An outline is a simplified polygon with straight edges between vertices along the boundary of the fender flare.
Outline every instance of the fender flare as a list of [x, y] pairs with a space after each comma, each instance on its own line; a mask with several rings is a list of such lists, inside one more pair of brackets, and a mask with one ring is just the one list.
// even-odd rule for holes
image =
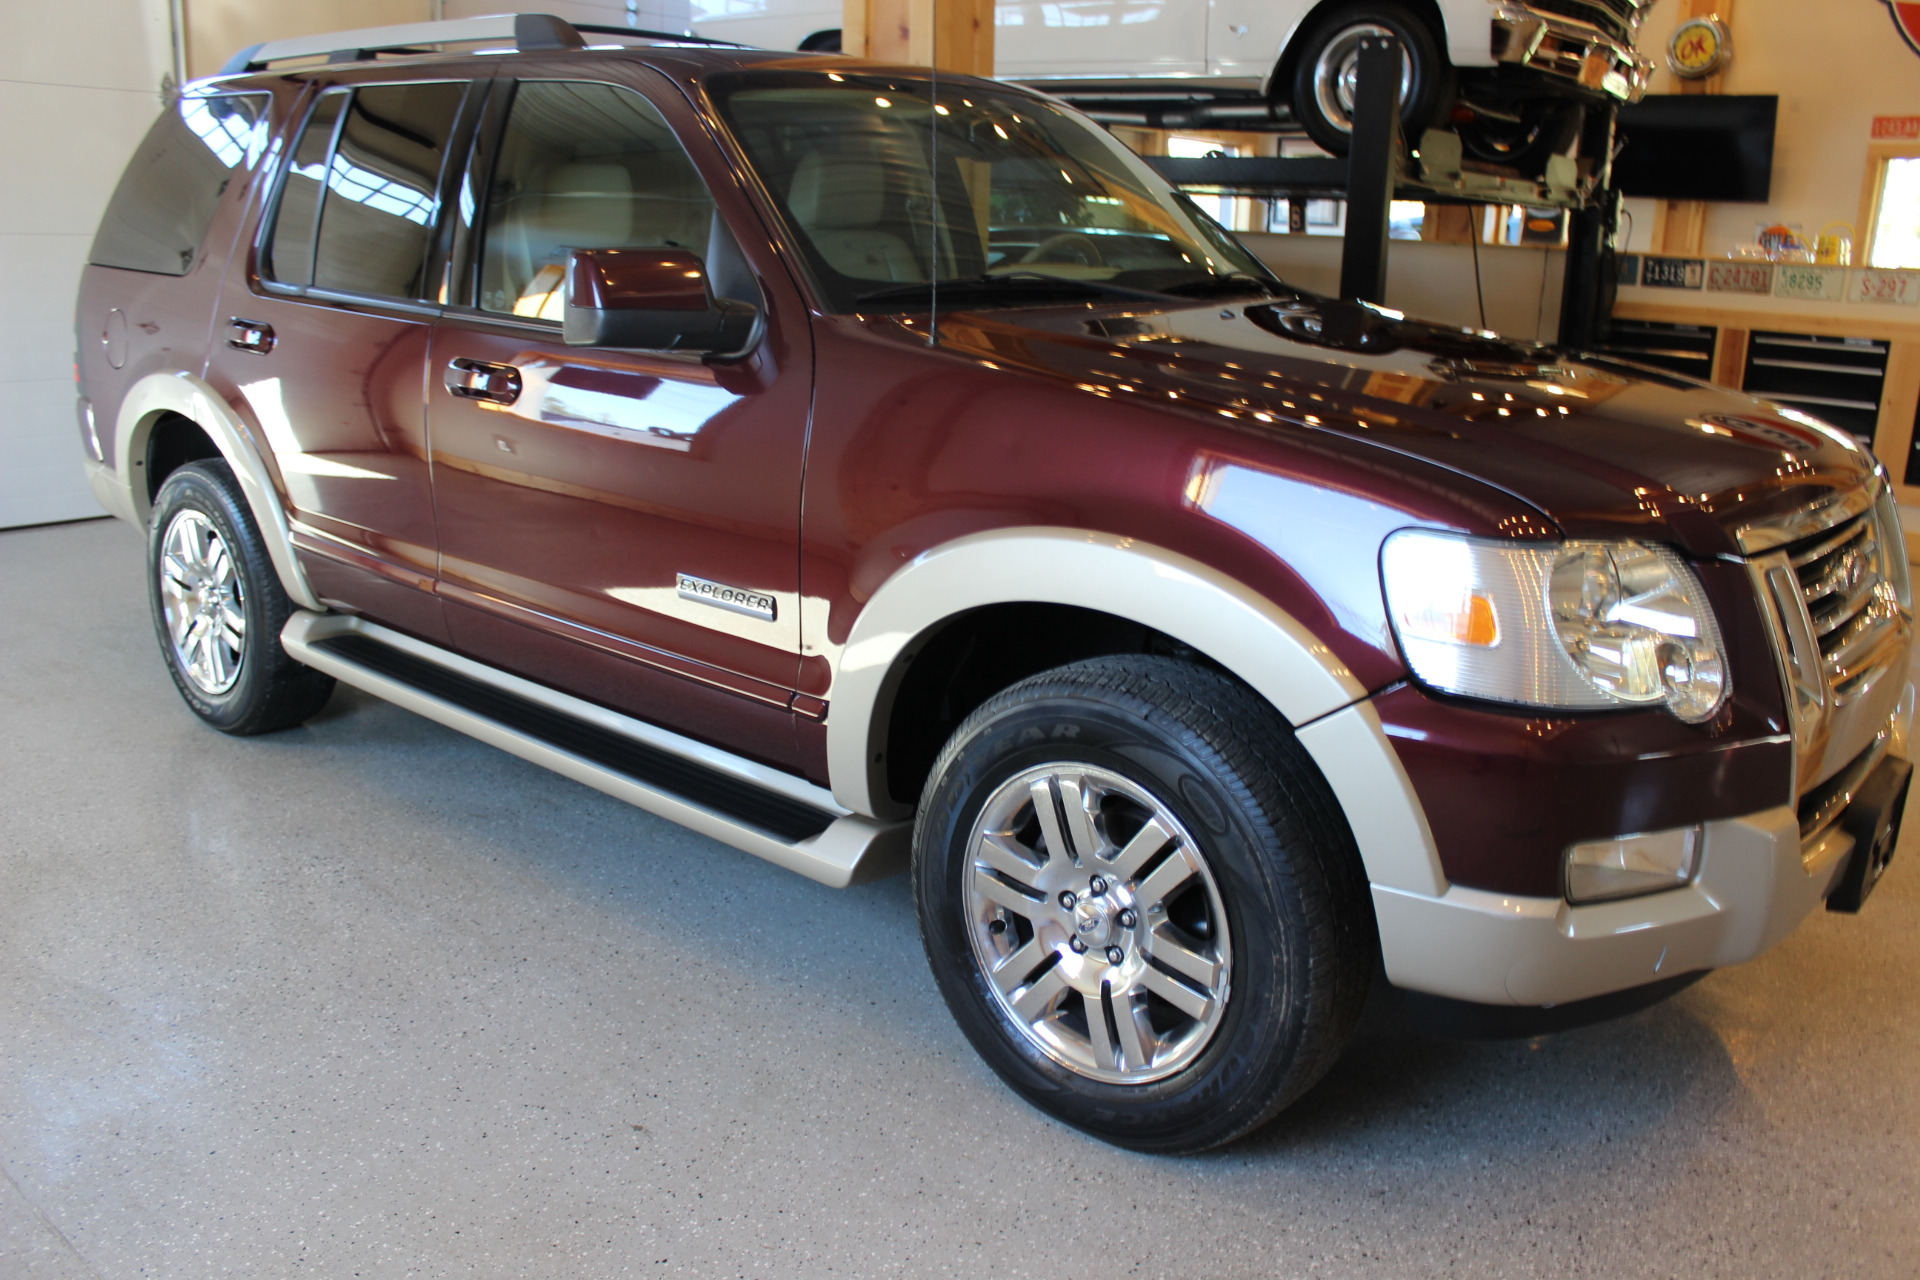
[[112, 473], [127, 492], [126, 508], [143, 527], [152, 515], [144, 481], [146, 445], [156, 422], [167, 413], [185, 417], [204, 430], [235, 474], [282, 585], [296, 605], [319, 613], [328, 611], [308, 583], [294, 552], [290, 527], [270, 474], [243, 421], [217, 392], [203, 380], [186, 372], [153, 373], [137, 381], [122, 400], [118, 414]]
[[1370, 882], [1433, 897], [1447, 885], [1422, 808], [1362, 686], [1347, 668], [1300, 623], [1255, 591], [1187, 556], [1117, 535], [1062, 528], [1018, 527], [967, 535], [926, 552], [899, 568], [873, 595], [854, 623], [836, 667], [827, 722], [828, 769], [836, 802], [855, 812], [890, 818], [897, 807], [886, 794], [884, 738], [895, 692], [923, 641], [961, 612], [996, 604], [1045, 601], [1113, 614], [1113, 601], [1125, 601], [1128, 616], [1206, 654], [1256, 691], [1291, 725], [1329, 783], [1351, 826]]

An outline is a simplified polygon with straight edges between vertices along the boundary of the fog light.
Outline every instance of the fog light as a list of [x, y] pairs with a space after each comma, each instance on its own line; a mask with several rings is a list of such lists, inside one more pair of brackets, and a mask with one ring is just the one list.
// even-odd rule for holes
[[1697, 826], [1571, 845], [1566, 852], [1566, 896], [1573, 903], [1592, 902], [1636, 896], [1684, 886], [1696, 872], [1703, 831]]

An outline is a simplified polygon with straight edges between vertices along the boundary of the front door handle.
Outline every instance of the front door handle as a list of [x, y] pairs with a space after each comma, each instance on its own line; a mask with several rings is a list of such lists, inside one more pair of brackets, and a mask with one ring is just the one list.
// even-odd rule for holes
[[234, 349], [259, 354], [268, 354], [277, 342], [273, 327], [267, 323], [236, 317], [231, 319], [228, 345]]
[[448, 363], [444, 381], [447, 390], [456, 397], [479, 400], [505, 405], [514, 404], [523, 387], [520, 372], [515, 366], [483, 362], [457, 356]]

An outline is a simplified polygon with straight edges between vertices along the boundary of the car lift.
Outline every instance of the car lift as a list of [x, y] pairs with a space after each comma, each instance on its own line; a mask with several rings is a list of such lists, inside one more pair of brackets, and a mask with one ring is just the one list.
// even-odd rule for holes
[[1348, 201], [1340, 289], [1341, 297], [1382, 304], [1385, 294], [1391, 201], [1397, 199], [1449, 204], [1511, 204], [1569, 209], [1569, 232], [1558, 346], [1579, 349], [1604, 341], [1613, 299], [1612, 236], [1618, 221], [1619, 197], [1608, 186], [1616, 113], [1611, 107], [1591, 112], [1582, 140], [1588, 153], [1600, 157], [1593, 173], [1583, 182], [1573, 159], [1555, 155], [1538, 181], [1476, 171], [1464, 165], [1458, 136], [1429, 129], [1409, 157], [1404, 145], [1399, 120], [1401, 46], [1392, 36], [1367, 36], [1359, 44], [1353, 138], [1348, 159], [1263, 157], [1147, 158], [1149, 164], [1176, 186], [1229, 194], [1333, 197]]

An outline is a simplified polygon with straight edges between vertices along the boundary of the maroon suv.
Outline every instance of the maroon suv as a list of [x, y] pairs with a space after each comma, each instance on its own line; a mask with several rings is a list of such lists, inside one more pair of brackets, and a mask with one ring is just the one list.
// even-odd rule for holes
[[188, 706], [218, 730], [254, 734], [300, 723], [342, 680], [827, 884], [846, 885], [910, 863], [928, 960], [965, 1034], [1014, 1089], [1068, 1123], [1140, 1150], [1192, 1150], [1228, 1141], [1285, 1107], [1336, 1060], [1373, 981], [1480, 1005], [1547, 1006], [1671, 984], [1762, 952], [1817, 907], [1857, 908], [1889, 858], [1905, 796], [1911, 596], [1887, 478], [1854, 439], [1794, 411], [1649, 370], [1433, 326], [1291, 289], [1097, 126], [1043, 98], [988, 81], [846, 60], [636, 41], [522, 16], [265, 45], [178, 97], [129, 166], [95, 243], [78, 305], [82, 427], [92, 485], [107, 509], [150, 530], [150, 591], [161, 651]]

